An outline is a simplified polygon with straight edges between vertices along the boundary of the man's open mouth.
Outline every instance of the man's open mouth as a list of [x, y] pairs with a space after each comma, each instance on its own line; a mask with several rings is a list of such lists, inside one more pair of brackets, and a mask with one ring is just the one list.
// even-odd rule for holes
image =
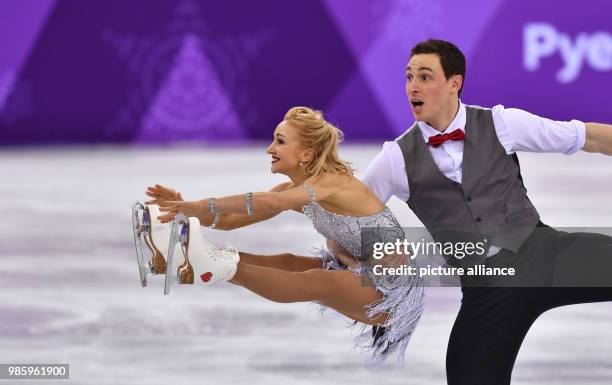
[[272, 163], [275, 163], [279, 161], [280, 159], [278, 157], [272, 156]]
[[418, 107], [423, 105], [423, 101], [416, 100], [412, 100], [411, 103], [413, 106], [414, 107]]

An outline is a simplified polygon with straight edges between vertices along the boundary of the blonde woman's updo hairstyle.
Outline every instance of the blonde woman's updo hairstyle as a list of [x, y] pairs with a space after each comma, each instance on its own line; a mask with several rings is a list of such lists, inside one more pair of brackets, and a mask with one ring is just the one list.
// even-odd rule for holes
[[349, 163], [340, 159], [338, 155], [338, 145], [343, 139], [343, 132], [325, 120], [322, 112], [305, 107], [292, 107], [285, 115], [284, 120], [290, 123], [298, 129], [298, 133], [300, 144], [303, 148], [314, 148], [314, 154], [313, 158], [306, 167], [305, 171], [307, 175], [316, 177], [323, 172], [345, 175], [353, 175], [353, 170]]

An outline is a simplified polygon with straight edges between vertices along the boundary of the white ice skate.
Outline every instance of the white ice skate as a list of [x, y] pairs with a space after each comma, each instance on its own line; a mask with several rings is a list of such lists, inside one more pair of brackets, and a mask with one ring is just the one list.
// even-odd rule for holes
[[[158, 205], [146, 205], [141, 202], [137, 202], [132, 207], [132, 214], [134, 238], [141, 283], [143, 287], [147, 286], [147, 274], [164, 274], [166, 271], [166, 259], [165, 257], [170, 238], [171, 223], [161, 223], [157, 218], [160, 214]], [[143, 256], [143, 249], [142, 245], [143, 239], [151, 253], [150, 257]]]
[[[224, 280], [230, 280], [235, 274], [239, 260], [239, 253], [229, 245], [223, 248], [218, 248], [207, 241], [202, 235], [198, 218], [192, 217], [188, 218], [179, 213], [175, 218], [172, 227], [168, 253], [168, 263], [170, 267], [166, 275], [164, 294], [169, 294], [171, 285], [175, 283], [182, 284], [194, 284], [194, 282], [205, 285]], [[180, 250], [176, 247], [179, 243], [181, 246]]]

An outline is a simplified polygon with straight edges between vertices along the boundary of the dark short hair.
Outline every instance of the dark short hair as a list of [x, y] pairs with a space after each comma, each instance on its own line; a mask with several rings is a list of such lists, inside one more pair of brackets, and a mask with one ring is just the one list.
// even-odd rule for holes
[[428, 39], [417, 44], [411, 49], [410, 58], [419, 54], [434, 54], [438, 55], [444, 73], [447, 80], [454, 75], [461, 75], [463, 80], [461, 87], [458, 94], [460, 95], [465, 82], [466, 64], [465, 56], [456, 45], [448, 41], [433, 39]]

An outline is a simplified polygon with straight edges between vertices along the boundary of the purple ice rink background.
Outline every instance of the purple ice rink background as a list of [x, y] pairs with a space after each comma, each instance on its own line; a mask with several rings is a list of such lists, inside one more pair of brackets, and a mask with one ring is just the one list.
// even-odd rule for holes
[[[445, 347], [460, 301], [459, 289], [428, 289], [427, 310], [409, 347], [404, 368], [370, 369], [364, 364], [365, 356], [351, 347], [354, 334], [343, 319], [331, 316], [320, 318], [314, 304], [272, 304], [228, 283], [209, 289], [181, 288], [164, 298], [160, 281], [154, 279], [146, 289], [139, 287], [128, 208], [142, 197], [145, 186], [158, 182], [176, 187], [189, 199], [264, 190], [283, 180], [270, 172], [264, 146], [284, 112], [295, 104], [319, 108], [346, 133], [341, 155], [363, 171], [385, 140], [393, 140], [413, 122], [404, 92], [404, 70], [411, 46], [425, 38], [436, 37], [455, 41], [467, 55], [468, 71], [462, 100], [470, 105], [518, 107], [556, 120], [612, 121], [612, 3], [604, 0], [583, 2], [475, 0], [464, 1], [416, 0], [392, 1], [155, 1], [3, 0], [0, 7], [0, 225], [0, 363], [71, 363], [71, 384], [271, 384], [281, 383], [302, 384], [443, 384]], [[608, 384], [612, 378], [612, 303], [569, 306], [545, 313], [531, 329], [518, 356], [513, 384]], [[612, 160], [603, 156], [581, 153], [569, 157], [555, 154], [519, 154], [528, 192], [545, 221], [553, 226], [612, 227]], [[247, 229], [207, 233], [218, 244], [229, 242], [243, 250], [265, 254], [288, 251], [304, 255], [323, 242], [306, 219], [293, 212]], [[394, 198], [388, 204], [405, 226], [421, 225], [405, 204]]]
[[521, 108], [555, 119], [610, 120], [612, 73], [612, 4], [605, 0], [586, 0], [577, 4], [550, 0], [525, 1], [475, 0], [461, 2], [421, 0], [391, 1], [292, 1], [270, 0], [265, 2], [158, 0], [104, 1], [4, 0], [0, 5], [0, 145], [92, 143], [164, 143], [177, 141], [234, 142], [265, 139], [290, 105], [308, 105], [321, 109], [346, 132], [347, 141], [378, 141], [395, 137], [409, 126], [412, 121], [404, 93], [405, 68], [412, 45], [431, 36], [452, 40], [463, 49], [469, 62], [463, 102], [485, 106], [497, 104]]

